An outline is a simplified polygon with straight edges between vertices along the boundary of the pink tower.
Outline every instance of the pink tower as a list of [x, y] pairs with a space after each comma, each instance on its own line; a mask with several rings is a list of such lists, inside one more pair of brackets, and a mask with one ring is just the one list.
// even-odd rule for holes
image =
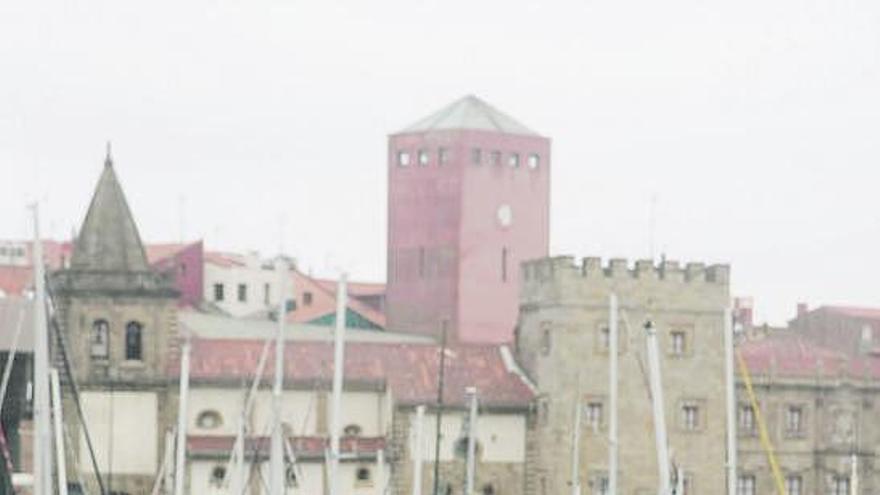
[[389, 329], [438, 335], [443, 321], [448, 322], [450, 341], [498, 343], [512, 341], [518, 312], [520, 263], [525, 260], [547, 256], [549, 240], [549, 203], [550, 141], [474, 96], [467, 96], [389, 137], [388, 167], [389, 171], [387, 299]]

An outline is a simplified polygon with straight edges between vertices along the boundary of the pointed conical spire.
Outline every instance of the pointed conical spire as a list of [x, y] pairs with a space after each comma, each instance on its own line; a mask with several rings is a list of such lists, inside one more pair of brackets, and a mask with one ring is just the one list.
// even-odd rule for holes
[[149, 270], [144, 248], [126, 199], [113, 168], [110, 143], [108, 142], [104, 168], [97, 185], [86, 216], [75, 242], [71, 263], [71, 270], [109, 272], [141, 272]]
[[111, 141], [108, 140], [106, 144], [106, 152], [105, 161], [104, 163], [105, 167], [112, 167], [113, 163], [112, 156], [112, 145]]

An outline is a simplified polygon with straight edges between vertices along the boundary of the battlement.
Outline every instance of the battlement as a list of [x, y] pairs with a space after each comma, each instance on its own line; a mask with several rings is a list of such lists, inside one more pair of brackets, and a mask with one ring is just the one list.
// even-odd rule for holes
[[696, 262], [681, 263], [667, 260], [657, 264], [650, 260], [637, 260], [633, 262], [619, 258], [613, 258], [606, 261], [595, 257], [588, 257], [579, 262], [570, 256], [559, 256], [524, 262], [521, 267], [521, 304], [572, 304], [601, 305], [606, 304], [609, 293], [616, 293], [620, 299], [628, 304], [639, 304], [678, 310], [714, 310], [726, 307], [729, 301], [729, 287], [730, 269], [728, 265]]
[[672, 282], [718, 284], [729, 284], [730, 267], [726, 264], [707, 265], [701, 262], [689, 262], [683, 265], [676, 261], [664, 261], [656, 265], [652, 260], [638, 260], [631, 264], [624, 258], [613, 258], [603, 265], [602, 259], [597, 257], [585, 257], [579, 265], [572, 256], [558, 256], [529, 261], [522, 263], [523, 279], [526, 283], [552, 280], [558, 276], [592, 278], [625, 279], [640, 279], [663, 280]]

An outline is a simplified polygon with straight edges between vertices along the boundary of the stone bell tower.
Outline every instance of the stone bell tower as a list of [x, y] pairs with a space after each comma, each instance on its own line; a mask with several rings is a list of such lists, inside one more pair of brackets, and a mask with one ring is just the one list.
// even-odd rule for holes
[[[103, 170], [75, 243], [69, 267], [53, 274], [52, 283], [60, 323], [99, 465], [107, 490], [120, 493], [148, 493], [158, 465], [161, 438], [170, 412], [166, 412], [168, 388], [167, 370], [169, 359], [174, 359], [176, 344], [176, 293], [172, 280], [150, 269], [136, 225], [118, 179], [108, 147]], [[78, 435], [73, 439], [84, 479], [94, 481], [84, 437]], [[73, 431], [80, 431], [72, 413], [66, 416]]]

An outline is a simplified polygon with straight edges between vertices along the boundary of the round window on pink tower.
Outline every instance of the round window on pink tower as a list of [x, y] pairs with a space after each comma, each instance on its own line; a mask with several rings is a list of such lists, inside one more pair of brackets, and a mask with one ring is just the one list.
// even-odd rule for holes
[[497, 210], [496, 217], [497, 221], [500, 226], [505, 228], [509, 227], [512, 223], [513, 219], [513, 214], [510, 205], [505, 203], [500, 205]]

